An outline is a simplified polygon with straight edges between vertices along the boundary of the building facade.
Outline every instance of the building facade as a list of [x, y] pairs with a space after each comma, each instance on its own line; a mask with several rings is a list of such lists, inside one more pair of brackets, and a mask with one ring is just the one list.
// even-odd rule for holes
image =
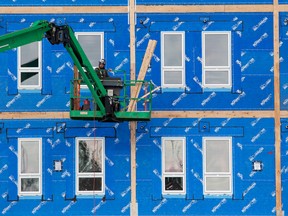
[[[146, 122], [137, 121], [135, 128], [131, 122], [101, 122], [94, 120], [75, 120], [69, 118], [71, 86], [74, 62], [62, 45], [52, 45], [45, 39], [0, 54], [1, 87], [0, 113], [1, 138], [0, 153], [0, 209], [3, 215], [48, 215], [52, 212], [56, 215], [258, 215], [284, 215], [288, 207], [287, 196], [288, 158], [287, 139], [288, 118], [287, 37], [287, 1], [255, 0], [251, 2], [230, 0], [142, 1], [111, 1], [72, 0], [54, 1], [28, 1], [18, 0], [1, 3], [0, 35], [29, 27], [35, 21], [42, 20], [71, 26], [93, 67], [97, 67], [98, 59], [105, 58], [112, 77], [118, 77], [118, 71], [126, 71], [128, 78], [133, 79], [133, 71], [138, 75], [149, 40], [156, 40], [157, 44], [145, 77], [155, 87], [151, 100], [136, 106], [140, 112], [148, 105], [152, 104], [152, 119]], [[89, 95], [89, 91], [83, 87], [81, 91]], [[140, 92], [146, 94], [144, 87]]]

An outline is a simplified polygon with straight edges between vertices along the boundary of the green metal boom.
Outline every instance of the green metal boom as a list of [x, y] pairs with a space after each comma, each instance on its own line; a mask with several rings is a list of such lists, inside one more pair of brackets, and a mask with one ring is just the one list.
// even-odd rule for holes
[[[41, 41], [43, 38], [47, 38], [52, 45], [62, 43], [70, 55], [84, 82], [88, 87], [97, 106], [97, 111], [92, 111], [70, 110], [70, 118], [93, 118], [103, 120], [111, 121], [111, 118], [107, 118], [106, 106], [103, 102], [103, 98], [107, 97], [107, 92], [101, 81], [95, 72], [89, 60], [75, 36], [71, 27], [67, 25], [58, 26], [55, 24], [44, 20], [40, 20], [33, 23], [30, 27], [10, 33], [0, 36], [0, 52], [2, 52], [37, 41]], [[149, 120], [151, 115], [151, 111], [137, 112], [138, 111], [130, 112], [123, 110], [114, 112], [112, 121], [125, 120]]]

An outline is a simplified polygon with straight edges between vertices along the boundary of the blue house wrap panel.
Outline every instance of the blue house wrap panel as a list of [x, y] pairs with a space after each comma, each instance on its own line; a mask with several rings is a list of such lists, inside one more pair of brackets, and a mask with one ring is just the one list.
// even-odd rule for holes
[[[220, 215], [253, 215], [257, 213], [263, 215], [275, 215], [275, 173], [271, 171], [275, 165], [274, 158], [274, 120], [269, 118], [230, 119], [154, 119], [150, 122], [138, 123], [136, 143], [137, 155], [136, 159], [137, 167], [137, 195], [139, 215], [185, 215], [189, 214], [198, 215], [209, 215], [213, 213]], [[102, 123], [91, 121], [78, 121], [66, 119], [59, 120], [4, 120], [1, 138], [1, 150], [8, 152], [9, 160], [1, 156], [0, 165], [0, 180], [1, 184], [0, 191], [2, 198], [0, 202], [0, 208], [7, 215], [12, 215], [20, 210], [24, 214], [30, 214], [34, 212], [43, 215], [49, 215], [52, 209], [55, 214], [85, 215], [97, 212], [98, 215], [129, 215], [130, 191], [130, 154], [129, 137], [121, 134], [129, 134], [129, 128], [127, 123]], [[70, 128], [82, 128], [74, 131], [75, 137], [92, 137], [103, 136], [94, 129], [95, 124], [99, 127], [115, 128], [116, 136], [105, 138], [105, 197], [83, 197], [75, 194], [75, 139], [64, 133]], [[208, 197], [203, 194], [203, 163], [202, 138], [211, 136], [216, 137], [229, 136], [229, 130], [232, 136], [233, 178], [233, 195], [229, 197]], [[18, 128], [18, 138], [25, 137], [29, 134], [35, 134], [34, 128], [46, 128], [46, 132], [52, 136], [43, 138], [43, 162], [42, 166], [43, 174], [43, 197], [28, 199], [17, 196], [17, 136], [9, 137], [7, 133], [11, 128]], [[185, 196], [173, 197], [162, 195], [161, 136], [169, 137], [186, 136], [186, 176], [187, 192]], [[256, 160], [263, 163], [263, 171], [253, 172], [251, 163]], [[63, 164], [63, 172], [55, 172], [53, 165], [54, 160], [61, 160]], [[234, 135], [236, 127], [241, 127], [243, 133]], [[164, 133], [167, 128], [175, 128], [175, 132]], [[180, 122], [184, 129], [180, 131], [178, 126]], [[203, 125], [207, 126], [203, 132]], [[192, 133], [195, 129], [199, 133]], [[81, 131], [86, 129], [86, 134]], [[283, 173], [284, 178], [287, 173]]]
[[[136, 76], [137, 78], [149, 39], [157, 40], [157, 45], [145, 78], [153, 83], [155, 87], [161, 86], [161, 40], [160, 35], [161, 31], [184, 31], [186, 48], [185, 53], [185, 88], [180, 91], [161, 89], [153, 93], [152, 110], [245, 110], [249, 109], [272, 110], [274, 106], [273, 47], [273, 18], [272, 13], [218, 13], [204, 14], [207, 20], [203, 23], [203, 14], [189, 13], [187, 14], [137, 14], [136, 33]], [[0, 53], [3, 71], [8, 73], [0, 76], [7, 77], [7, 86], [1, 85], [1, 92], [0, 111], [68, 111], [70, 104], [70, 81], [73, 76], [73, 61], [61, 44], [53, 46], [44, 40], [43, 45], [43, 86], [41, 91], [23, 91], [17, 89], [17, 80], [16, 49], [4, 53]], [[104, 32], [104, 56], [107, 62], [107, 67], [116, 70], [109, 75], [122, 77], [123, 70], [129, 75], [130, 67], [129, 27], [126, 14], [79, 14], [75, 15], [3, 15], [4, 31], [9, 32], [29, 26], [35, 20], [43, 19], [59, 23], [68, 23], [75, 32]], [[227, 91], [220, 91], [216, 89], [204, 89], [202, 83], [202, 58], [201, 35], [203, 31], [232, 31], [232, 88]], [[285, 95], [281, 94], [282, 105], [285, 101]], [[139, 104], [138, 109], [144, 109], [143, 105]], [[281, 78], [281, 83], [285, 84], [285, 78]], [[281, 54], [285, 55], [285, 49]]]

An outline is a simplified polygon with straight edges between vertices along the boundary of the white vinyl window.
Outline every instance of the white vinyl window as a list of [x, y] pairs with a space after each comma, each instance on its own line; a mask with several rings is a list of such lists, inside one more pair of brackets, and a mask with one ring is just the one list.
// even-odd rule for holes
[[204, 184], [204, 195], [232, 195], [232, 137], [203, 137], [203, 154]]
[[162, 137], [162, 193], [165, 195], [177, 195], [186, 193], [186, 139], [182, 137], [173, 138], [169, 137]]
[[184, 32], [161, 32], [161, 66], [162, 70], [161, 75], [162, 79], [161, 80], [161, 84], [163, 88], [185, 88], [185, 67], [184, 69], [185, 61], [185, 45]]
[[79, 195], [103, 195], [105, 191], [104, 175], [105, 173], [105, 154], [104, 156], [105, 138], [77, 138], [76, 141], [76, 193]]
[[202, 54], [203, 58], [202, 67], [203, 75], [202, 79], [204, 88], [231, 88], [231, 84], [232, 80], [231, 75], [231, 32], [227, 32], [223, 31], [224, 32], [202, 32]]
[[93, 67], [94, 68], [98, 67], [99, 61], [100, 59], [104, 58], [104, 33], [102, 32], [76, 32], [75, 35], [84, 51]]
[[18, 76], [18, 89], [29, 89], [27, 90], [41, 89], [42, 87], [42, 43], [41, 41], [39, 42], [35, 42], [22, 46], [17, 49], [18, 50], [17, 54]]
[[19, 138], [18, 141], [18, 192], [19, 196], [38, 196], [42, 194], [42, 138]]

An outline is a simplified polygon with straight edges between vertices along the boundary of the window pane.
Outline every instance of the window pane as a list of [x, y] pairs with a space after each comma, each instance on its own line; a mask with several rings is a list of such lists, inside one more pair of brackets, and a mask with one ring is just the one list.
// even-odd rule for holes
[[181, 140], [165, 140], [164, 146], [165, 150], [165, 159], [164, 157], [165, 163], [165, 172], [183, 172], [183, 141]]
[[39, 178], [22, 178], [21, 181], [21, 192], [38, 192], [39, 190]]
[[78, 151], [79, 155], [79, 165], [78, 163], [79, 169], [79, 173], [92, 172], [98, 172], [98, 173], [102, 172], [102, 141], [100, 140], [80, 140], [79, 143], [79, 147]]
[[228, 61], [228, 34], [205, 34], [205, 66], [229, 66]]
[[38, 85], [39, 83], [39, 73], [37, 72], [21, 72], [21, 85]]
[[229, 172], [229, 140], [206, 140], [206, 172]]
[[182, 84], [182, 71], [164, 71], [164, 83], [167, 84]]
[[102, 191], [102, 178], [79, 178], [79, 191]]
[[207, 177], [206, 180], [206, 190], [209, 191], [230, 191], [230, 178], [228, 177]]
[[99, 66], [98, 65], [98, 63], [101, 58], [101, 36], [99, 35], [78, 35], [78, 40], [80, 44], [88, 58], [93, 67]]
[[22, 141], [21, 144], [21, 173], [39, 173], [39, 142], [35, 141]]
[[182, 35], [180, 34], [165, 34], [164, 37], [164, 67], [167, 66], [182, 66], [182, 54], [183, 50], [182, 45]]
[[228, 71], [205, 71], [205, 83], [208, 84], [229, 84], [228, 75], [229, 75]]
[[38, 42], [33, 42], [33, 43], [25, 45], [21, 47], [20, 59], [21, 63], [21, 67], [39, 67], [39, 63], [38, 48]]
[[183, 178], [181, 177], [165, 177], [165, 190], [173, 191], [178, 190], [178, 191], [183, 190]]

